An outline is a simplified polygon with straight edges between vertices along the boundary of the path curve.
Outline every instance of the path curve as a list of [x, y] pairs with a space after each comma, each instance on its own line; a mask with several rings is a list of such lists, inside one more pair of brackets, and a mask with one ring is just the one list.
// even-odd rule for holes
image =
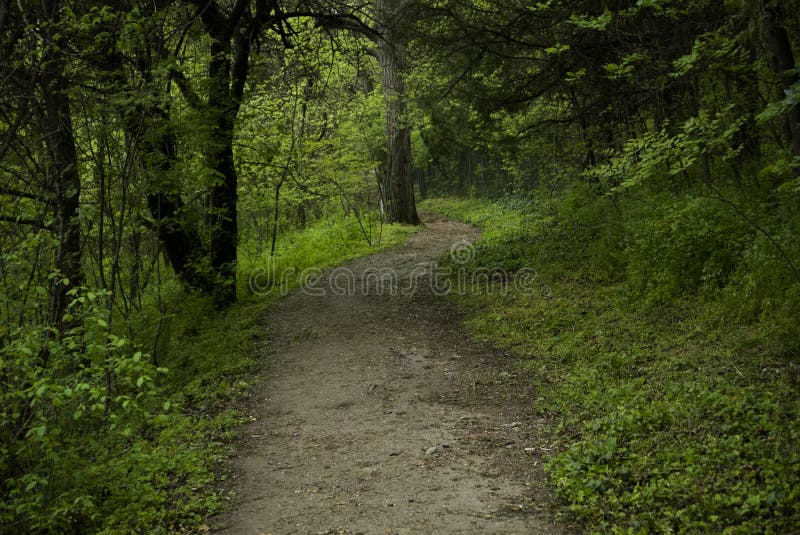
[[[323, 297], [295, 291], [273, 307], [266, 319], [271, 354], [264, 382], [254, 388], [250, 406], [251, 417], [233, 460], [233, 472], [229, 487], [235, 507], [216, 522], [216, 532], [226, 534], [428, 533], [555, 534], [568, 532], [553, 522], [551, 499], [545, 489], [538, 452], [543, 448], [537, 429], [547, 424], [530, 416], [534, 396], [527, 381], [506, 370], [507, 355], [469, 340], [452, 303], [434, 294], [423, 272], [454, 245], [474, 242], [480, 233], [473, 227], [427, 215], [424, 229], [403, 245], [346, 264], [353, 277], [341, 276], [339, 287], [344, 288], [349, 279], [357, 282], [350, 295], [335, 295], [326, 286]], [[414, 277], [418, 282], [415, 292], [365, 292], [361, 284], [365, 270], [394, 270], [401, 290]]]

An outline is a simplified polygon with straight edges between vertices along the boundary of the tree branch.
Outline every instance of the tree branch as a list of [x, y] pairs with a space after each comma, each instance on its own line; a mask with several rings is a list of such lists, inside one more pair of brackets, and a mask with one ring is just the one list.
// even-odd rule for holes
[[328, 29], [336, 29], [345, 30], [365, 36], [374, 42], [377, 42], [383, 39], [383, 35], [379, 32], [362, 21], [353, 14], [321, 14], [309, 13], [303, 14], [293, 13], [294, 16], [309, 16], [314, 18], [318, 26]]
[[41, 196], [27, 192], [3, 186], [0, 186], [0, 194], [7, 195], [14, 197], [31, 199], [40, 202], [46, 202], [45, 198]]
[[9, 222], [17, 224], [25, 225], [29, 225], [37, 228], [38, 229], [50, 229], [50, 225], [45, 225], [42, 219], [34, 219], [30, 218], [18, 217], [2, 214], [0, 214], [0, 221], [5, 222]]
[[2, 144], [0, 144], [0, 161], [4, 158], [6, 153], [18, 131], [27, 118], [30, 111], [30, 105], [29, 107], [26, 97], [25, 101], [24, 108], [20, 110], [12, 125], [11, 124], [3, 137]]
[[226, 41], [230, 39], [237, 27], [239, 22], [245, 11], [249, 2], [248, 0], [237, 0], [231, 12], [230, 16], [227, 17], [222, 14], [215, 0], [186, 0], [190, 3], [197, 6], [199, 15], [207, 32], [215, 39], [222, 41]]
[[191, 107], [197, 110], [201, 109], [204, 105], [202, 100], [193, 89], [190, 84], [189, 81], [181, 71], [174, 67], [170, 68], [170, 77], [176, 84], [184, 97]]

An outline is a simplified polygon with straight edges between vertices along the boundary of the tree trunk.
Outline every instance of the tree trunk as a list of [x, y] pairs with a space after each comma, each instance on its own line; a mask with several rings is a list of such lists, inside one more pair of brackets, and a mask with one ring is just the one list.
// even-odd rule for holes
[[[49, 172], [55, 199], [55, 225], [57, 240], [55, 255], [55, 267], [59, 275], [52, 281], [49, 298], [48, 317], [50, 324], [62, 334], [75, 325], [73, 321], [65, 321], [64, 316], [70, 299], [69, 292], [82, 284], [79, 202], [81, 185], [76, 147], [71, 119], [70, 100], [67, 94], [68, 82], [64, 76], [64, 63], [62, 55], [58, 52], [42, 57], [41, 88], [43, 100], [42, 126], [49, 157]], [[52, 39], [55, 44], [60, 40], [56, 27], [60, 14], [61, 4], [57, 1], [52, 7]]]
[[[147, 179], [146, 190], [147, 207], [157, 226], [158, 238], [172, 269], [183, 283], [190, 287], [209, 293], [213, 287], [207, 275], [200, 267], [207, 250], [197, 227], [184, 220], [184, 204], [179, 180], [173, 175], [177, 158], [177, 138], [171, 123], [169, 104], [157, 105], [158, 98], [142, 99], [136, 108], [136, 112], [126, 117], [127, 136], [140, 141], [138, 159]], [[159, 40], [159, 27], [148, 27], [143, 43], [137, 50], [135, 57], [136, 67], [152, 93], [157, 98], [163, 89], [158, 85], [164, 81], [153, 74], [157, 64], [170, 60], [168, 50]], [[113, 72], [123, 73], [123, 65], [118, 57], [119, 64], [114, 66]], [[146, 48], [158, 42], [158, 56]], [[132, 98], [140, 88], [129, 87]], [[128, 81], [122, 78], [120, 82], [123, 86]]]
[[417, 225], [420, 221], [416, 210], [412, 169], [411, 143], [410, 136], [411, 131], [408, 118], [404, 74], [406, 67], [406, 53], [405, 46], [397, 28], [402, 0], [377, 0], [377, 11], [381, 26], [382, 39], [378, 42], [378, 56], [382, 71], [382, 79], [386, 113], [387, 156], [385, 180], [388, 218], [389, 222], [397, 222]]
[[[786, 29], [779, 24], [782, 18], [777, 7], [764, 6], [764, 30], [768, 48], [771, 57], [769, 62], [773, 71], [781, 83], [778, 89], [778, 98], [782, 100], [792, 91], [792, 87], [800, 80], [800, 75], [795, 68], [795, 61], [791, 44]], [[800, 106], [796, 104], [786, 113], [785, 134], [794, 155], [800, 156]]]
[[224, 307], [236, 301], [236, 285], [238, 230], [237, 210], [238, 206], [238, 178], [235, 167], [233, 153], [234, 123], [240, 107], [249, 66], [250, 36], [255, 35], [266, 12], [252, 18], [247, 10], [248, 3], [244, 0], [237, 0], [229, 15], [224, 16], [217, 2], [203, 2], [199, 12], [203, 25], [211, 41], [208, 69], [208, 101], [201, 105], [209, 122], [210, 134], [205, 151], [205, 164], [215, 175], [209, 194], [210, 209], [208, 219], [211, 227], [210, 262], [215, 287], [212, 293], [217, 306]]
[[211, 57], [209, 64], [209, 85], [208, 112], [211, 123], [211, 137], [206, 152], [206, 165], [216, 174], [215, 181], [210, 191], [211, 225], [210, 263], [216, 279], [213, 293], [218, 306], [225, 306], [236, 301], [236, 280], [238, 233], [237, 209], [238, 203], [238, 178], [234, 162], [233, 151], [234, 123], [241, 101], [248, 60], [249, 42], [236, 38], [236, 51], [232, 63], [231, 37], [226, 35], [221, 37], [212, 36]]
[[147, 196], [148, 208], [158, 227], [158, 236], [170, 265], [181, 280], [191, 287], [208, 292], [213, 287], [198, 267], [198, 263], [203, 255], [204, 248], [197, 229], [181, 221], [184, 204], [179, 191], [171, 186], [173, 181], [170, 176], [177, 158], [175, 135], [168, 131], [168, 119], [161, 117], [161, 112], [151, 112], [153, 116], [154, 139], [150, 141], [150, 133], [145, 133], [142, 145], [143, 159], [142, 165], [151, 179], [150, 192]]

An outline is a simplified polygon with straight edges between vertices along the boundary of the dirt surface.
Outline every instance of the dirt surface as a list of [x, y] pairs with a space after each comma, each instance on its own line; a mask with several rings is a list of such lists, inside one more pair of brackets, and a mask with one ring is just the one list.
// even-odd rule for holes
[[[230, 488], [234, 507], [215, 523], [215, 532], [227, 534], [414, 533], [558, 534], [572, 531], [555, 523], [541, 468], [541, 452], [546, 449], [537, 430], [548, 423], [530, 417], [535, 397], [528, 379], [517, 377], [508, 367], [513, 358], [468, 338], [452, 303], [432, 291], [430, 266], [457, 243], [460, 248], [479, 237], [476, 228], [427, 215], [425, 228], [404, 245], [350, 263], [335, 272], [336, 291], [328, 283], [330, 271], [317, 285], [319, 296], [297, 290], [274, 307], [266, 319], [272, 352], [264, 380], [253, 392], [250, 407], [251, 416], [234, 459]], [[376, 269], [396, 273], [396, 295], [363, 274]], [[415, 291], [406, 291], [413, 279]]]

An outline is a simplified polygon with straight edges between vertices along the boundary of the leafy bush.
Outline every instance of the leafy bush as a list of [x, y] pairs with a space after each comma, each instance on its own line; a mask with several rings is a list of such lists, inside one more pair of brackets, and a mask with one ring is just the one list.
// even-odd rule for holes
[[[154, 366], [147, 355], [135, 350], [129, 340], [105, 332], [104, 293], [82, 289], [73, 291], [69, 313], [76, 326], [59, 339], [46, 329], [21, 328], [10, 334], [9, 342], [0, 349], [3, 379], [1, 460], [4, 500], [0, 514], [0, 523], [15, 532], [48, 532], [85, 531], [98, 527], [98, 519], [108, 515], [120, 501], [129, 504], [137, 499], [152, 500], [157, 491], [130, 493], [112, 481], [129, 481], [129, 471], [120, 475], [120, 451], [135, 451], [142, 446], [141, 436], [151, 435], [170, 409], [159, 397], [155, 380], [168, 370]], [[136, 460], [125, 459], [126, 464]]]
[[733, 212], [713, 199], [685, 197], [676, 200], [655, 202], [658, 208], [651, 208], [644, 214], [641, 208], [628, 217], [625, 253], [628, 283], [637, 294], [653, 303], [664, 303], [673, 298], [705, 288], [715, 290], [726, 286], [729, 278], [741, 262], [747, 244], [754, 239], [753, 229]]

